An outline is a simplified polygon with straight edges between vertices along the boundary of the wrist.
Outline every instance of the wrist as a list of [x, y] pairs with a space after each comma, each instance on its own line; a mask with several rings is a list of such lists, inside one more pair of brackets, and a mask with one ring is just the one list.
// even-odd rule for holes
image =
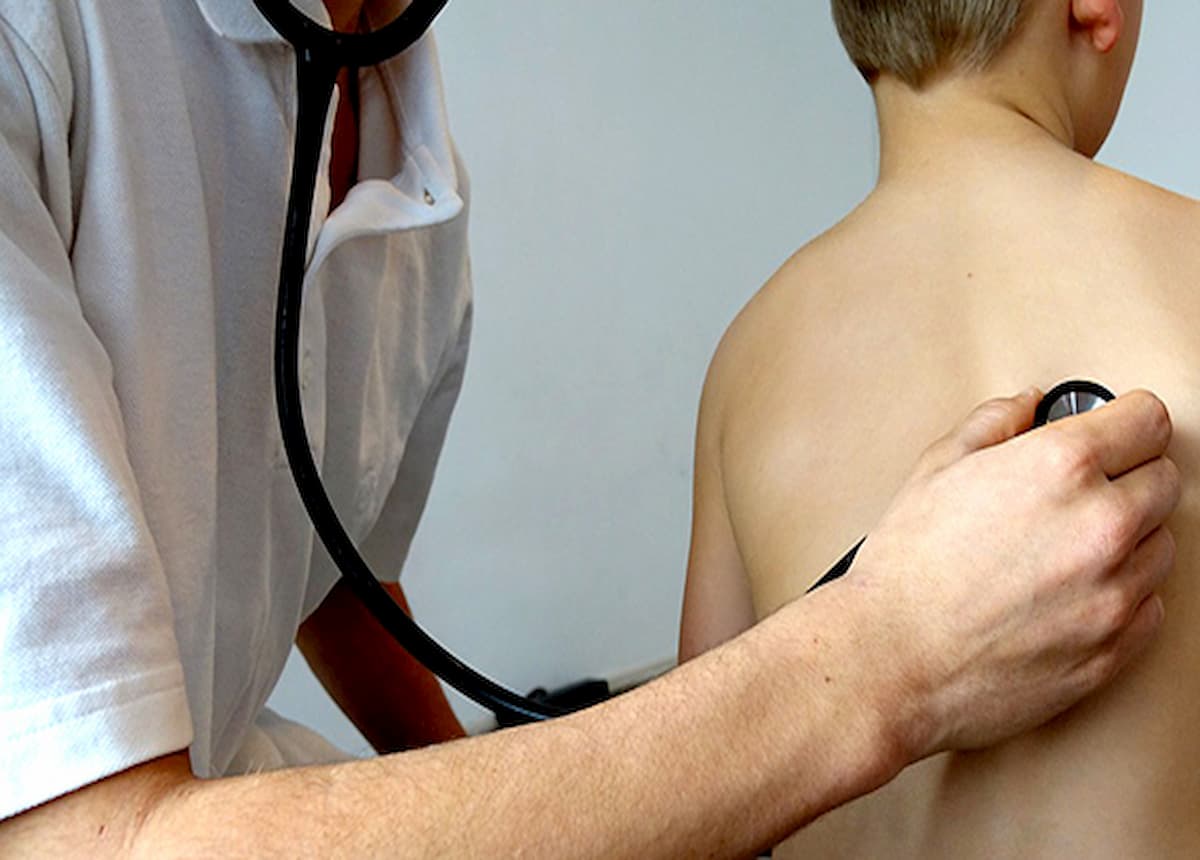
[[881, 771], [888, 781], [907, 766], [935, 752], [936, 721], [933, 717], [933, 692], [912, 632], [895, 618], [893, 597], [878, 587], [879, 578], [864, 574], [837, 581], [826, 596], [835, 606], [830, 612], [835, 614], [850, 640], [849, 652], [855, 668], [860, 674], [858, 682], [863, 695], [863, 719], [871, 720]]
[[792, 663], [786, 677], [796, 680], [796, 713], [804, 714], [803, 742], [797, 747], [806, 758], [797, 760], [796, 767], [812, 769], [814, 740], [807, 729], [822, 723], [830, 728], [815, 746], [821, 750], [820, 759], [831, 767], [825, 777], [836, 792], [831, 805], [838, 805], [886, 784], [920, 755], [923, 721], [895, 656], [886, 652], [886, 618], [877, 616], [853, 587], [844, 587], [841, 580], [785, 607], [769, 620], [775, 627], [776, 645]]

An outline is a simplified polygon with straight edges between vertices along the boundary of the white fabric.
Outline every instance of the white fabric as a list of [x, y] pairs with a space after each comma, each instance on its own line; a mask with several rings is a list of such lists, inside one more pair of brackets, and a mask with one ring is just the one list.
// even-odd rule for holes
[[[318, 605], [336, 578], [322, 549], [316, 549], [282, 453], [273, 405], [271, 363], [273, 312], [295, 117], [294, 55], [259, 17], [250, 0], [0, 0], [0, 818], [135, 764], [188, 746], [198, 775], [328, 759], [329, 746], [261, 710], [280, 673], [299, 622]], [[303, 391], [314, 449], [342, 519], [381, 574], [397, 576], [425, 499], [461, 379], [470, 324], [471, 297], [466, 246], [465, 180], [447, 131], [434, 43], [428, 37], [402, 57], [361, 77], [361, 182], [328, 218], [329, 186], [319, 187], [304, 317]]]

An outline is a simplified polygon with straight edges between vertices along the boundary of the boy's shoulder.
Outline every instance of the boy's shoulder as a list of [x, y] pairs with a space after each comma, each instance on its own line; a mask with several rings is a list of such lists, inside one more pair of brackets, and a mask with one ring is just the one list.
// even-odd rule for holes
[[[850, 332], [867, 330], [873, 324], [890, 325], [898, 308], [912, 306], [911, 299], [930, 299], [924, 288], [914, 294], [920, 280], [939, 268], [938, 258], [975, 247], [993, 229], [1008, 235], [1025, 233], [1032, 244], [1043, 237], [1020, 204], [1036, 210], [1048, 201], [1011, 199], [1013, 213], [996, 213], [993, 199], [978, 204], [988, 215], [973, 217], [976, 223], [968, 229], [942, 210], [933, 192], [919, 204], [910, 199], [888, 199], [875, 192], [833, 226], [796, 250], [747, 303], [727, 331], [720, 349], [744, 360], [765, 341], [809, 342], [820, 346], [831, 337], [848, 341]], [[1130, 228], [1114, 240], [1135, 243], [1145, 233], [1159, 243], [1158, 252], [1175, 252], [1200, 259], [1200, 201], [1111, 167], [1092, 162], [1088, 166], [1086, 183], [1076, 184], [1047, 207], [1056, 213], [1071, 212], [1074, 225], [1060, 225], [1067, 229], [1105, 224]]]
[[875, 278], [862, 276], [881, 258], [884, 239], [876, 225], [878, 218], [865, 206], [860, 206], [836, 224], [797, 249], [749, 300], [729, 326], [717, 351], [716, 362], [736, 363], [769, 361], [771, 356], [782, 358], [792, 351], [860, 327], [864, 306], [869, 307], [876, 288]]
[[795, 251], [743, 307], [725, 331], [713, 357], [705, 385], [705, 399], [709, 404], [710, 419], [724, 426], [727, 415], [754, 422], [754, 417], [776, 409], [767, 401], [774, 397], [786, 397], [795, 404], [814, 403], [826, 391], [831, 378], [847, 378], [848, 365], [857, 363], [853, 357], [872, 336], [867, 332], [876, 325], [862, 309], [871, 307], [870, 286], [855, 276], [865, 254], [861, 244], [870, 235], [854, 222], [853, 215]]
[[1189, 225], [1196, 219], [1200, 219], [1200, 200], [1172, 190], [1113, 167], [1097, 163], [1094, 172], [1104, 191], [1112, 194], [1118, 206], [1140, 203], [1163, 210], [1164, 215], [1181, 217]]
[[[1190, 290], [1192, 271], [1200, 278], [1200, 202], [1107, 166], [1091, 165], [1042, 199], [1008, 195], [965, 207], [961, 217], [934, 202], [871, 197], [828, 230], [798, 249], [748, 302], [728, 328], [714, 356], [705, 389], [714, 414], [736, 416], [738, 422], [767, 406], [770, 399], [785, 397], [811, 404], [815, 413], [834, 389], [861, 384], [876, 389], [888, 372], [883, 357], [923, 364], [952, 359], [965, 308], [969, 295], [986, 293], [1014, 305], [1032, 300], [1025, 292], [1012, 294], [1012, 265], [1038, 273], [1037, 279], [1062, 300], [1082, 289], [1089, 276], [1114, 268], [1139, 280], [1142, 290], [1163, 281]], [[1101, 272], [1080, 271], [1081, 264]], [[1013, 199], [1030, 208], [1023, 212]]]
[[1200, 201], [1113, 168], [1097, 165], [1094, 193], [1088, 195], [1083, 217], [1093, 224], [1093, 228], [1111, 237], [1112, 258], [1120, 268], [1153, 281], [1162, 280], [1162, 289], [1175, 295], [1175, 300], [1185, 299], [1177, 290], [1194, 291], [1195, 278], [1200, 277]]

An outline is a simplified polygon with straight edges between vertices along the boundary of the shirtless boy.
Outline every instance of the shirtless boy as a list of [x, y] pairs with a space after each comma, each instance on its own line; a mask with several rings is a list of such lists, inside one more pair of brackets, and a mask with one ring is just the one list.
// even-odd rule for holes
[[[1107, 689], [1045, 726], [992, 749], [928, 757], [874, 793], [828, 814], [775, 851], [777, 858], [1195, 858], [1200, 845], [1200, 585], [1200, 335], [1200, 205], [1092, 162], [1115, 118], [1135, 52], [1143, 0], [937, 0], [933, 2], [833, 0], [840, 34], [874, 92], [882, 134], [878, 187], [852, 214], [790, 259], [731, 325], [713, 361], [699, 414], [693, 534], [681, 640], [682, 660], [704, 651], [768, 615], [813, 584], [796, 573], [824, 570], [877, 521], [926, 441], [954, 425], [983, 394], [1089, 377], [1120, 393], [1144, 386], [1158, 393], [1171, 411], [1177, 431], [1168, 454], [1182, 470], [1185, 496], [1168, 525], [1178, 542], [1175, 575], [1161, 593], [1167, 614], [1160, 638]], [[834, 587], [855, 598], [854, 569]], [[800, 486], [780, 476], [805, 474]]]

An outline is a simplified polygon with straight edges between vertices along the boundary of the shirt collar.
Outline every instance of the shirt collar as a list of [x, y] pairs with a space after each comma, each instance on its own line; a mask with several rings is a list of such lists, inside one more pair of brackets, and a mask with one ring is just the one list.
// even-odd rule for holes
[[[195, 0], [210, 27], [222, 37], [241, 43], [281, 43], [285, 41], [262, 15], [251, 0]], [[295, 4], [316, 20], [328, 25], [329, 19], [322, 0], [294, 0]]]
[[[391, 89], [390, 103], [408, 106], [399, 112], [398, 122], [403, 128], [403, 139], [410, 151], [425, 150], [432, 163], [421, 166], [425, 173], [430, 173], [434, 164], [454, 189], [458, 187], [459, 177], [445, 114], [444, 100], [435, 44], [430, 32], [401, 56], [387, 62], [396, 72], [387, 76], [384, 85]], [[260, 12], [251, 0], [195, 0], [209, 26], [220, 36], [242, 44], [287, 44]], [[292, 0], [295, 4], [312, 17], [328, 25], [329, 19], [322, 0]]]

